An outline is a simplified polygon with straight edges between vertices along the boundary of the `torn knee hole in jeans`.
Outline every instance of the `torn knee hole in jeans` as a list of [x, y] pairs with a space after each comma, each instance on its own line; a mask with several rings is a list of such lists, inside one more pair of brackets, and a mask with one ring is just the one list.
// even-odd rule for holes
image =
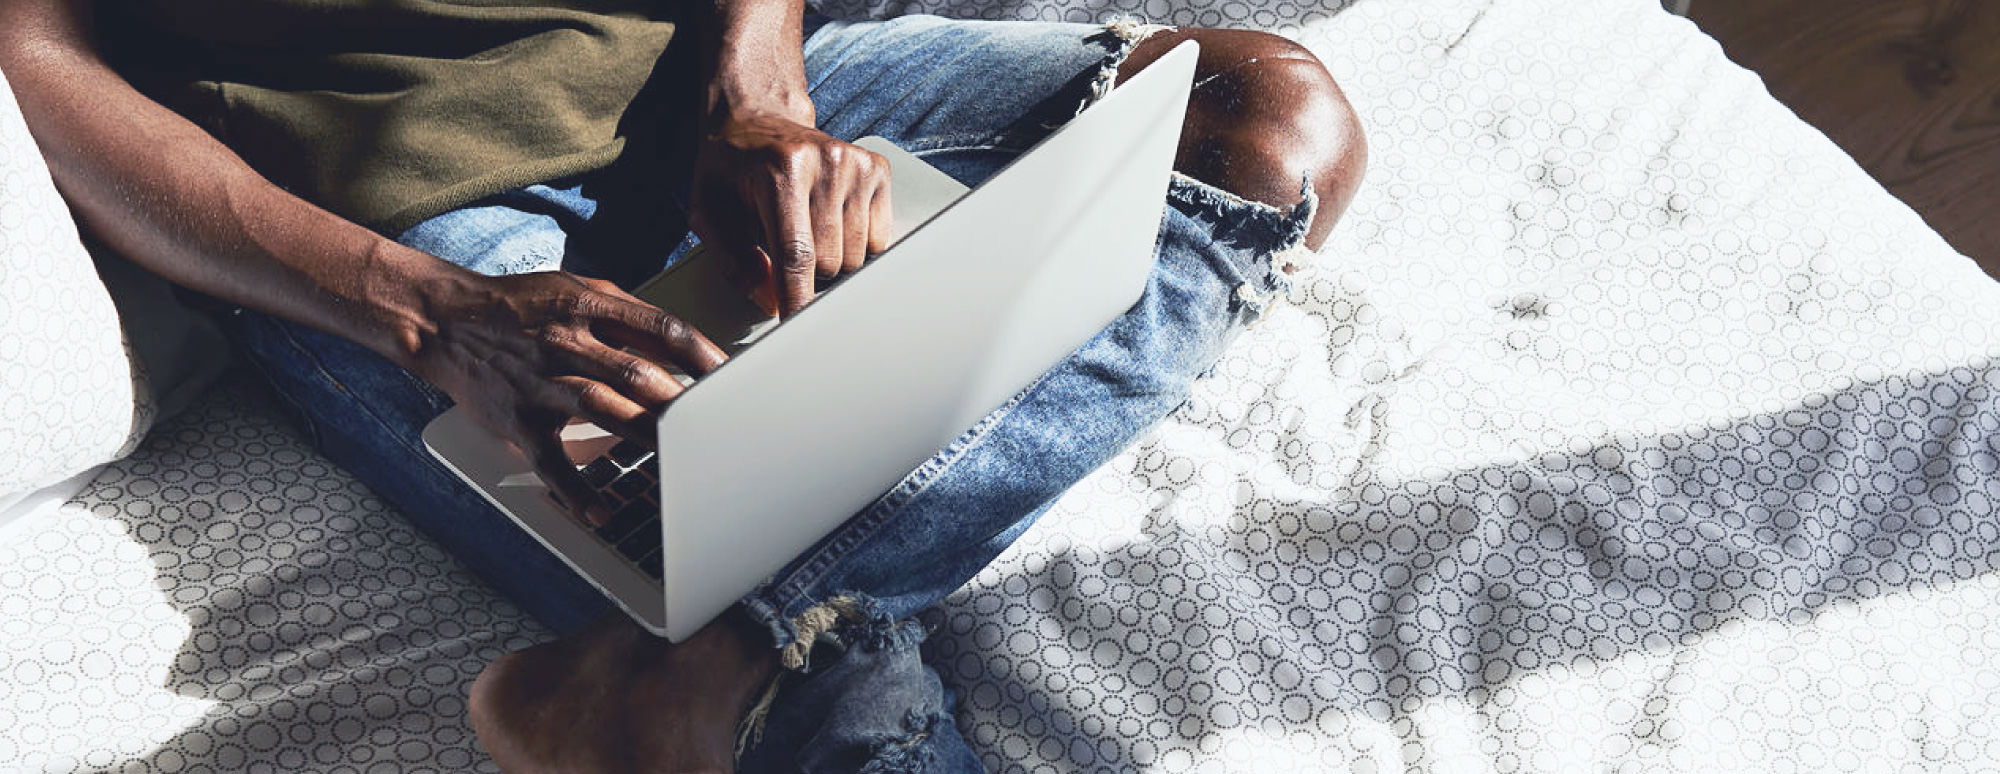
[[[1221, 221], [1246, 219], [1228, 217], [1224, 210], [1253, 213], [1261, 219], [1273, 221], [1269, 225], [1275, 232], [1275, 244], [1269, 247], [1272, 278], [1267, 287], [1257, 287], [1255, 281], [1247, 281], [1236, 288], [1235, 299], [1259, 320], [1272, 299], [1288, 289], [1288, 280], [1308, 267], [1314, 253], [1304, 246], [1304, 237], [1316, 214], [1318, 202], [1308, 173], [1301, 181], [1301, 201], [1287, 211], [1264, 203], [1246, 199], [1216, 187], [1204, 184], [1177, 171], [1174, 177], [1193, 186], [1176, 185], [1173, 189], [1200, 209], [1215, 214]], [[1104, 33], [1117, 42], [1117, 48], [1103, 60], [1086, 96], [1075, 111], [1077, 115], [1104, 98], [1116, 87], [1119, 69], [1141, 42], [1157, 33], [1177, 29], [1169, 25], [1153, 24], [1130, 18], [1121, 18], [1105, 23]]]
[[780, 660], [786, 670], [809, 670], [812, 648], [823, 641], [829, 641], [842, 647], [857, 647], [870, 651], [913, 646], [921, 641], [924, 634], [921, 624], [913, 620], [896, 621], [873, 600], [860, 594], [839, 594], [823, 603], [810, 607], [793, 618], [791, 622], [795, 634], [792, 642], [780, 651]]
[[924, 714], [913, 710], [904, 717], [904, 734], [877, 739], [872, 743], [868, 762], [859, 770], [860, 774], [915, 774], [929, 769], [935, 753], [932, 747], [924, 744], [932, 735], [939, 724], [951, 722], [950, 716], [940, 713]]
[[1288, 291], [1292, 280], [1309, 268], [1315, 253], [1305, 245], [1305, 237], [1317, 213], [1318, 197], [1312, 187], [1310, 173], [1301, 177], [1300, 202], [1287, 209], [1245, 198], [1175, 170], [1169, 192], [1170, 203], [1185, 212], [1199, 215], [1219, 227], [1217, 239], [1266, 256], [1271, 271], [1260, 281], [1256, 276], [1247, 277], [1235, 288], [1233, 304], [1247, 310], [1259, 322], [1273, 300]]
[[811, 606], [790, 620], [794, 639], [780, 650], [781, 673], [772, 679], [738, 727], [737, 756], [761, 739], [765, 722], [776, 699], [781, 682], [789, 672], [809, 671], [812, 651], [817, 645], [825, 643], [844, 648], [858, 648], [870, 652], [914, 647], [924, 639], [925, 632], [921, 624], [914, 620], [897, 621], [874, 600], [859, 594], [839, 594], [822, 603]]
[[1146, 23], [1133, 18], [1111, 20], [1105, 26], [1105, 34], [1118, 42], [1118, 47], [1105, 58], [1091, 84], [1089, 92], [1077, 107], [1075, 114], [1079, 114], [1105, 97], [1114, 89], [1120, 67], [1142, 41], [1156, 33], [1176, 29], [1172, 26]]

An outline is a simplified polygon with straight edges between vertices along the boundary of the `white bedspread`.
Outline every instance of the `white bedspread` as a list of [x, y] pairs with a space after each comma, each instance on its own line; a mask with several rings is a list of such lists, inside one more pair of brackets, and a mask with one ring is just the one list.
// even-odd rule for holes
[[130, 458], [114, 463], [71, 503], [31, 514], [0, 531], [0, 772], [498, 772], [475, 743], [464, 716], [465, 691], [485, 662], [548, 637], [546, 631], [474, 577], [349, 475], [322, 459], [280, 419], [261, 392], [233, 384], [162, 424]]
[[[2000, 767], [2000, 734], [1986, 709], [1999, 697], [2000, 377], [2000, 290], [1694, 29], [1648, 0], [1361, 0], [1343, 8], [1281, 0], [937, 1], [833, 10], [1089, 19], [1130, 12], [1166, 22], [1280, 28], [1314, 48], [1361, 107], [1373, 150], [1368, 182], [1311, 276], [1228, 356], [1192, 402], [1148, 441], [1091, 477], [935, 617], [933, 647], [961, 698], [961, 725], [995, 772], [1172, 771], [1952, 770]], [[175, 422], [68, 508], [18, 525], [0, 543], [0, 770], [454, 771], [484, 766], [460, 718], [464, 685], [487, 658], [542, 634], [257, 411], [228, 395]]]
[[[1363, 112], [1374, 154], [1367, 185], [1295, 302], [1248, 336], [1168, 427], [1082, 484], [1005, 556], [949, 602], [936, 646], [963, 698], [961, 725], [995, 771], [1602, 770], [1613, 768], [1773, 771], [1995, 768], [2000, 742], [1988, 708], [2000, 694], [2000, 598], [1999, 373], [2000, 290], [1693, 28], [1648, 0], [1364, 0], [1335, 15], [1306, 14], [1297, 36], [1323, 58]], [[1230, 1], [1176, 5], [1171, 21], [1245, 20], [1246, 5]]]

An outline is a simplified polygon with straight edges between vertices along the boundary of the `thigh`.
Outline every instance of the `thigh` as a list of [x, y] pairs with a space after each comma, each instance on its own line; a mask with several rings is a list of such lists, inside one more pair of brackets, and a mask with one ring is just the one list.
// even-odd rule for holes
[[918, 15], [877, 22], [829, 22], [812, 33], [804, 47], [808, 85], [822, 131], [846, 140], [879, 135], [972, 186], [1077, 114], [1107, 83], [1130, 46], [1127, 38], [1102, 25], [1039, 22], [954, 20]]
[[808, 675], [785, 679], [761, 742], [745, 758], [741, 771], [797, 770], [786, 752], [811, 746], [828, 771], [892, 769], [917, 756], [936, 756], [938, 771], [978, 771], [978, 762], [951, 726], [951, 697], [936, 676], [917, 660], [922, 628], [904, 620], [958, 588], [1022, 534], [1058, 495], [1144, 434], [1185, 400], [1197, 378], [1214, 363], [1231, 336], [1259, 317], [1287, 285], [1270, 258], [1301, 243], [1308, 221], [1309, 207], [1288, 214], [1179, 178], [1170, 189], [1153, 272], [1141, 301], [1102, 332], [747, 597], [742, 609], [812, 667]]
[[[421, 379], [367, 349], [339, 337], [249, 310], [234, 316], [230, 328], [243, 350], [276, 390], [323, 454], [362, 480], [474, 572], [531, 615], [558, 632], [575, 631], [610, 609], [606, 599], [435, 459], [422, 442], [422, 428], [452, 405], [450, 399]], [[561, 204], [564, 188], [509, 193], [425, 222], [405, 233], [400, 241], [483, 273], [498, 274], [554, 269], [563, 263], [567, 240], [564, 224], [587, 221], [589, 212]]]

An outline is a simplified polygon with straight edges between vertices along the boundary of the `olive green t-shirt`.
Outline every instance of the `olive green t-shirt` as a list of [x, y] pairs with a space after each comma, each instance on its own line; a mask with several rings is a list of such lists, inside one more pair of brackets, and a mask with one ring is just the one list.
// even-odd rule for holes
[[340, 215], [392, 236], [429, 217], [498, 192], [595, 170], [611, 163], [622, 151], [621, 120], [668, 45], [675, 26], [652, 0], [99, 0], [96, 13], [106, 55], [135, 85], [212, 132], [270, 180]]

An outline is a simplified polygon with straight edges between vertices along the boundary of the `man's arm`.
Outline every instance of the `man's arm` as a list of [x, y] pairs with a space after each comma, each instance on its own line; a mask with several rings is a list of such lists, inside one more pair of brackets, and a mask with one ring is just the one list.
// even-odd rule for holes
[[815, 280], [859, 269], [868, 254], [887, 249], [891, 216], [888, 163], [878, 155], [818, 132], [806, 85], [801, 44], [803, 0], [713, 0], [701, 28], [701, 79], [706, 86], [700, 119], [702, 135], [693, 181], [692, 224], [704, 241], [713, 241], [748, 267], [746, 280], [775, 297], [759, 299], [789, 317], [813, 298]]
[[679, 384], [653, 361], [625, 353], [626, 346], [702, 374], [720, 363], [723, 354], [688, 326], [608, 285], [559, 273], [489, 279], [401, 245], [299, 199], [263, 179], [234, 153], [191, 123], [141, 94], [110, 68], [94, 49], [89, 3], [72, 0], [0, 0], [0, 61], [59, 188], [85, 225], [122, 254], [181, 285], [354, 340], [438, 385], [534, 458], [543, 477], [580, 510], [592, 500], [555, 437], [567, 416], [585, 416], [608, 428], [650, 443], [652, 432], [641, 421], [680, 392]]
[[811, 127], [814, 123], [815, 109], [807, 93], [801, 37], [804, 8], [803, 0], [713, 0], [709, 17], [702, 26], [701, 52], [704, 118], [710, 121], [761, 114], [787, 119]]

